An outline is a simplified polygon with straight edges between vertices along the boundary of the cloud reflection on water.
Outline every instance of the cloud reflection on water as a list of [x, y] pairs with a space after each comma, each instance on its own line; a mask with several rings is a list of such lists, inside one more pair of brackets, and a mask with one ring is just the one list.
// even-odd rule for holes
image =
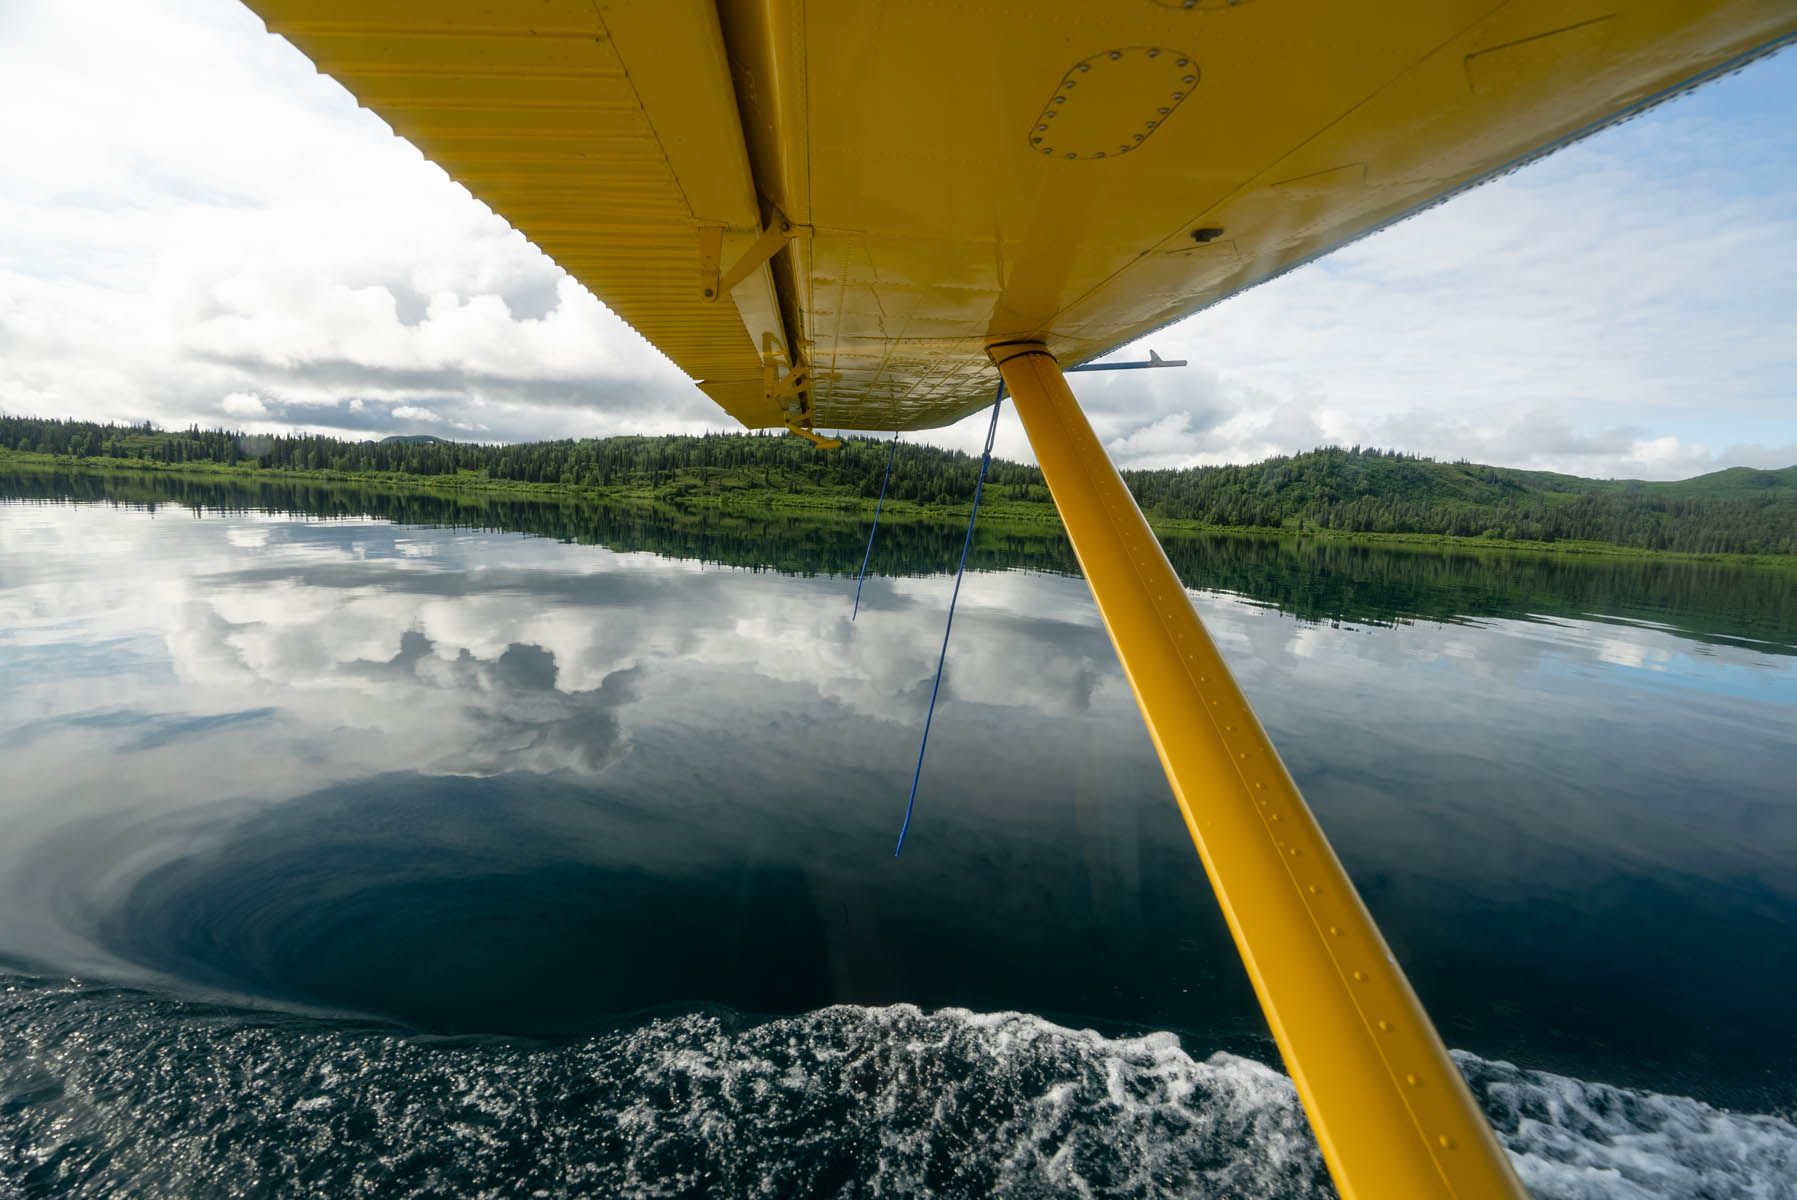
[[[912, 850], [889, 858], [949, 591], [943, 577], [874, 579], [853, 627], [844, 580], [758, 574], [504, 535], [259, 517], [193, 520], [119, 509], [0, 506], [0, 664], [25, 683], [0, 698], [0, 748], [15, 786], [0, 802], [9, 837], [0, 849], [0, 953], [71, 970], [377, 1013], [453, 1028], [565, 1028], [639, 1005], [719, 1000], [749, 1009], [913, 999], [1252, 1036], [1259, 1022], [1082, 581], [1021, 573], [977, 573], [966, 584]], [[1764, 958], [1797, 911], [1797, 819], [1786, 790], [1797, 740], [1795, 660], [1640, 626], [1569, 619], [1355, 627], [1301, 622], [1231, 596], [1200, 595], [1198, 604], [1414, 978], [1462, 1044], [1593, 1071], [1579, 1053], [1646, 1063], [1668, 1022], [1684, 1021], [1694, 1054], [1722, 1055], [1760, 1017], [1754, 979], [1784, 979]], [[1545, 1036], [1536, 1027], [1557, 1005], [1552, 977], [1585, 961], [1611, 977], [1582, 983], [1588, 1014]], [[1649, 981], [1696, 955], [1741, 986], [1736, 1000]], [[1681, 916], [1652, 930], [1628, 919], [1631, 908]]]

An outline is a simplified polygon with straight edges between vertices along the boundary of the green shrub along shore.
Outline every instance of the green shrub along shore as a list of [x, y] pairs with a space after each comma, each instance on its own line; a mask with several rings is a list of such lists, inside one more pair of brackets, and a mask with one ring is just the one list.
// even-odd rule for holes
[[[1678, 482], [1612, 481], [1435, 460], [1374, 449], [1332, 447], [1249, 465], [1123, 472], [1154, 527], [1164, 535], [1224, 531], [1386, 542], [1447, 542], [1537, 551], [1747, 558], [1797, 565], [1797, 467], [1768, 471], [1734, 468]], [[523, 498], [601, 500], [629, 505], [859, 521], [872, 515], [889, 449], [884, 439], [850, 438], [840, 450], [821, 451], [798, 439], [762, 434], [612, 438], [490, 445], [417, 437], [356, 442], [311, 435], [258, 435], [0, 416], [0, 466], [24, 472], [148, 472], [210, 478], [296, 479], [391, 489]], [[881, 520], [911, 522], [963, 519], [980, 467], [974, 456], [901, 441]], [[1058, 517], [1037, 468], [995, 459], [982, 504], [982, 526], [1058, 527]]]

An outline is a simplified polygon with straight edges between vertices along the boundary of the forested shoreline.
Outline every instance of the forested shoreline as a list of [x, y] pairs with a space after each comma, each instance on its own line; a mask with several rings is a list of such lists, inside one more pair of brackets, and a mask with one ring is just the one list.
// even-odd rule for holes
[[[1797, 555], [1797, 466], [1771, 472], [1736, 468], [1678, 482], [1608, 481], [1431, 459], [1370, 448], [1331, 447], [1248, 465], [1123, 472], [1150, 519], [1225, 528], [1455, 536], [1536, 543], [1597, 542], [1639, 550], [1702, 554]], [[872, 504], [886, 466], [888, 445], [881, 439], [850, 438], [839, 451], [820, 451], [795, 438], [749, 434], [564, 440], [522, 444], [487, 444], [421, 439], [355, 441], [312, 435], [248, 435], [235, 432], [0, 416], [0, 450], [118, 463], [408, 477], [434, 484], [483, 482], [628, 495], [680, 505], [747, 505], [762, 500], [807, 498], [849, 509]], [[980, 467], [974, 456], [901, 441], [887, 499], [898, 508], [966, 505]], [[1048, 491], [1034, 466], [995, 460], [987, 484], [989, 500], [1014, 516], [1039, 507], [1041, 520], [1053, 520]]]
[[[1168, 557], [1187, 587], [1240, 595], [1306, 620], [1381, 625], [1416, 619], [1452, 621], [1490, 617], [1583, 617], [1595, 612], [1668, 624], [1700, 642], [1737, 645], [1745, 637], [1762, 653], [1797, 654], [1797, 574], [1759, 560], [1686, 558], [1661, 553], [1570, 554], [1473, 542], [1385, 543], [1349, 538], [1275, 537], [1253, 533], [1198, 531], [1164, 537]], [[0, 451], [0, 497], [48, 504], [113, 505], [206, 517], [264, 513], [293, 518], [373, 519], [411, 526], [509, 532], [742, 569], [851, 577], [860, 571], [866, 545], [865, 516], [808, 513], [748, 516], [717, 507], [678, 508], [618, 503], [587, 493], [546, 498], [353, 482], [321, 482], [305, 473], [201, 474], [172, 470], [8, 469]], [[1079, 565], [1058, 525], [980, 522], [967, 561], [973, 571], [1024, 570], [1078, 576]], [[956, 519], [885, 524], [867, 567], [872, 576], [912, 577], [952, 573], [961, 559], [965, 508]], [[1720, 613], [1713, 602], [1719, 594], [1730, 598]]]

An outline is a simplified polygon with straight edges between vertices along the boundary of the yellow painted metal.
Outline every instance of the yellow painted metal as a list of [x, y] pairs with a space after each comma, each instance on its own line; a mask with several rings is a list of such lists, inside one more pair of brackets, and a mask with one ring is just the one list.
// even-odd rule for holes
[[1505, 1156], [1396, 962], [1196, 613], [1167, 558], [1077, 404], [1057, 363], [1040, 341], [994, 346], [991, 352], [1030, 439], [1252, 982], [1341, 1194], [1349, 1200], [1398, 1197], [1520, 1197], [1524, 1194]]
[[[268, 22], [595, 292], [746, 425], [779, 427], [791, 417], [761, 387], [767, 363], [820, 369], [807, 409], [819, 426], [903, 430], [945, 424], [988, 402], [993, 383], [989, 342], [1036, 336], [1067, 362], [1083, 361], [1248, 287], [1604, 121], [1797, 35], [1797, 5], [1788, 0], [1385, 0], [1373, 6], [1314, 0], [1197, 4], [1063, 0], [958, 0], [953, 4], [807, 3], [789, 0], [249, 0]], [[777, 210], [803, 233], [731, 293], [734, 305], [706, 302], [695, 282], [743, 256]], [[1224, 230], [1203, 245], [1190, 237], [1198, 227]]]
[[843, 443], [841, 439], [818, 434], [813, 430], [795, 422], [789, 422], [786, 427], [789, 434], [799, 437], [807, 441], [820, 450], [830, 450], [839, 449]]
[[793, 232], [789, 223], [776, 212], [774, 219], [736, 263], [717, 280], [715, 290], [703, 293], [706, 299], [717, 299], [719, 293], [728, 294], [744, 282], [786, 245]]
[[[1782, 0], [1388, 0], [1371, 6], [1323, 0], [1268, 0], [1195, 9], [1153, 4], [974, 0], [950, 5], [805, 4], [786, 57], [803, 57], [805, 131], [806, 199], [768, 192], [792, 219], [818, 231], [801, 253], [801, 336], [835, 380], [817, 391], [820, 422], [847, 427], [908, 429], [951, 421], [984, 404], [993, 383], [983, 352], [989, 341], [1038, 336], [1068, 363], [1081, 362], [1263, 280], [1554, 142], [1797, 30], [1797, 4]], [[1099, 76], [1124, 69], [1131, 80], [1164, 83], [1160, 104]], [[1047, 155], [1031, 140], [1065, 125], [1073, 131]], [[1095, 158], [1102, 129], [1119, 149], [1145, 137], [1133, 152]], [[1223, 228], [1223, 237], [1201, 246], [1189, 235], [1199, 227]], [[1159, 73], [1170, 56], [1191, 66], [1170, 80]], [[778, 179], [752, 154], [758, 180]]]

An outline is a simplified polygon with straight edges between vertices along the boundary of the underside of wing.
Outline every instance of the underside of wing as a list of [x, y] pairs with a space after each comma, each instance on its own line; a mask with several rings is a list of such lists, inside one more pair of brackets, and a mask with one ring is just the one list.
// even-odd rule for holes
[[267, 22], [565, 267], [746, 426], [891, 430], [946, 425], [987, 400], [997, 379], [985, 350], [996, 341], [1040, 338], [1065, 362], [1090, 359], [1776, 46], [1797, 34], [1797, 7], [1784, 0], [1422, 0], [1367, 6], [1288, 0], [1128, 0], [1116, 3], [821, 4], [794, 0], [438, 0], [251, 0]]
[[760, 205], [747, 154], [716, 8], [707, 0], [598, 5], [582, 0], [257, 0], [250, 7], [372, 110], [552, 257], [662, 351], [724, 409], [752, 428], [781, 424], [780, 409], [768, 399], [765, 365], [782, 372], [792, 361], [768, 265], [761, 265], [723, 304], [705, 299], [701, 287], [701, 240], [716, 241], [716, 254], [740, 253], [761, 227]]

